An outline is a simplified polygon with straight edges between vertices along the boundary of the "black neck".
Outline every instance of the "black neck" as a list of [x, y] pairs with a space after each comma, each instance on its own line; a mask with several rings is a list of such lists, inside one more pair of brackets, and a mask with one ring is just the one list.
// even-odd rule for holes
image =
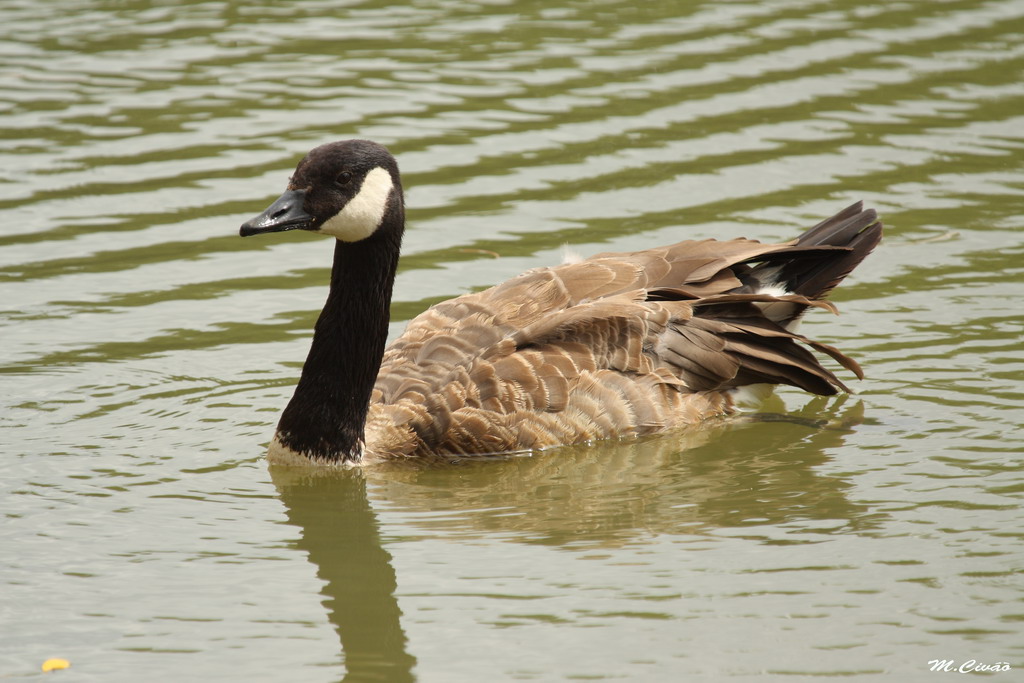
[[[359, 460], [362, 453], [365, 423], [371, 394], [381, 362], [388, 332], [390, 302], [399, 253], [402, 225], [382, 225], [374, 235], [355, 243], [337, 241], [328, 299], [316, 324], [312, 345], [295, 392], [278, 424], [278, 438], [288, 448], [316, 460], [334, 462]], [[384, 221], [401, 221], [400, 210], [386, 217]]]

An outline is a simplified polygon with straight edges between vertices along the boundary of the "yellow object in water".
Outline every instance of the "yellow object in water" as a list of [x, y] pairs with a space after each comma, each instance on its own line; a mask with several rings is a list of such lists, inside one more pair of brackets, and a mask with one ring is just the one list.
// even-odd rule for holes
[[70, 667], [70, 661], [60, 658], [50, 658], [43, 663], [41, 668], [43, 672], [49, 672], [55, 670], [65, 669]]

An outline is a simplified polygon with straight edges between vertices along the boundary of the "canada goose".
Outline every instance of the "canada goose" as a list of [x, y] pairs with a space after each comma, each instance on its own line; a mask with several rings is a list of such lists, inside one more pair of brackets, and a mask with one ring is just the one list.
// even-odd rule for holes
[[261, 214], [240, 226], [241, 236], [300, 229], [336, 238], [329, 294], [315, 327], [311, 348], [293, 396], [282, 415], [267, 455], [270, 462], [285, 464], [352, 464], [371, 459], [508, 452], [656, 432], [731, 412], [736, 389], [752, 384], [789, 384], [823, 396], [850, 390], [806, 348], [826, 354], [863, 379], [859, 365], [836, 349], [796, 334], [794, 324], [810, 305], [835, 310], [823, 298], [880, 242], [882, 227], [873, 211], [856, 203], [787, 243], [765, 244], [746, 239], [688, 241], [638, 252], [600, 254], [579, 262], [534, 269], [494, 287], [437, 304], [412, 320], [403, 334], [385, 349], [392, 290], [404, 227], [403, 194], [396, 160], [383, 146], [361, 139], [318, 146], [299, 162], [284, 194]]

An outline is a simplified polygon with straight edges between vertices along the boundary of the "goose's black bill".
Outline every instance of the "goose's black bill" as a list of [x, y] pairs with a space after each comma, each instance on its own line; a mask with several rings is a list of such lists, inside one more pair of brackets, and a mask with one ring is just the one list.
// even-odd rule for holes
[[303, 208], [305, 196], [305, 190], [288, 190], [270, 205], [264, 212], [242, 224], [239, 234], [243, 237], [259, 234], [284, 231], [296, 229], [310, 229], [314, 220]]

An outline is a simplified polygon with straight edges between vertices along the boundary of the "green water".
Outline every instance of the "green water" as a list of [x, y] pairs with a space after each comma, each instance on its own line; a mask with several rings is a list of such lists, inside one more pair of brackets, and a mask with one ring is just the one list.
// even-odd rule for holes
[[[1009, 664], [991, 680], [1021, 680], [1024, 467], [1024, 2], [567, 2], [161, 2], [6, 2], [0, 9], [0, 489], [0, 677], [35, 677], [48, 656], [70, 659], [63, 681], [504, 681], [937, 680], [929, 660]], [[410, 219], [393, 308], [393, 332], [429, 304], [561, 259], [564, 244], [581, 254], [658, 245], [690, 237], [786, 239], [859, 198], [878, 209], [888, 229], [882, 247], [833, 295], [843, 315], [813, 314], [803, 331], [857, 357], [869, 374], [855, 395], [826, 401], [783, 389], [751, 419], [709, 424], [688, 434], [481, 462], [312, 474], [267, 468], [261, 454], [295, 382], [326, 287], [331, 247], [321, 238], [291, 234], [242, 241], [236, 228], [278, 195], [301, 154], [325, 141], [359, 136], [387, 143], [403, 168]]]

